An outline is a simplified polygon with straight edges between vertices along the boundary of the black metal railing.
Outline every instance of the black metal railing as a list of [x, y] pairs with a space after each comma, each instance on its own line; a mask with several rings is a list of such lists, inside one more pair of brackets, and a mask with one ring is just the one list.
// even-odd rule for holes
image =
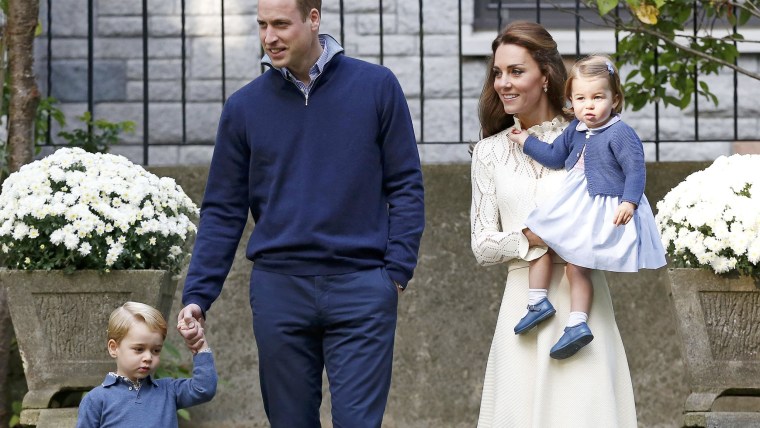
[[[142, 0], [141, 26], [142, 30], [142, 138], [143, 164], [149, 164], [149, 149], [154, 146], [164, 145], [173, 146], [213, 145], [213, 141], [188, 141], [187, 132], [188, 117], [187, 76], [187, 63], [186, 0], [180, 0], [180, 68], [181, 139], [174, 142], [151, 143], [149, 123], [150, 117], [150, 78], [149, 73], [151, 36], [149, 30], [150, 17], [148, 0]], [[458, 52], [458, 96], [450, 102], [458, 103], [458, 136], [445, 141], [425, 140], [427, 100], [426, 95], [426, 72], [433, 72], [426, 69], [426, 55], [425, 12], [441, 6], [435, 2], [418, 1], [417, 53], [419, 61], [419, 96], [410, 98], [410, 103], [418, 102], [419, 110], [416, 117], [419, 122], [419, 144], [466, 144], [464, 132], [464, 83], [463, 62], [465, 58], [462, 52], [463, 40], [463, 1], [458, 1], [456, 32]], [[96, 30], [94, 0], [87, 0], [87, 110], [95, 115], [96, 111], [95, 82], [95, 50]], [[47, 0], [47, 8], [40, 20], [46, 24], [46, 71], [46, 90], [49, 97], [55, 85], [67, 83], [53, 81], [53, 54], [57, 40], [51, 30], [56, 18], [56, 6], [52, 0]], [[700, 105], [696, 94], [692, 106], [694, 119], [693, 128], [693, 137], [686, 140], [661, 138], [660, 103], [654, 103], [654, 136], [644, 141], [655, 145], [656, 160], [660, 159], [660, 144], [667, 142], [700, 141]], [[508, 2], [499, 0], [489, 2], [487, 10], [495, 14], [496, 20], [492, 29], [494, 36], [505, 23], [501, 16], [511, 7], [519, 8], [521, 13], [525, 13], [531, 2]], [[225, 0], [219, 0], [221, 4], [221, 77], [221, 91], [220, 98], [222, 105], [227, 97], [226, 37]], [[709, 142], [745, 141], [739, 138], [739, 100], [738, 96], [739, 84], [737, 74], [734, 70], [733, 75], [733, 134], [722, 139], [710, 138]], [[581, 24], [580, 16], [582, 4], [580, 0], [565, 0], [561, 5], [566, 8], [572, 6], [576, 13], [575, 17], [567, 16], [574, 21], [575, 49], [576, 58], [582, 54], [581, 35], [586, 29]], [[383, 64], [387, 59], [384, 22], [386, 6], [382, 0], [378, 0], [379, 27], [377, 33], [379, 40], [378, 63]], [[338, 0], [339, 37], [342, 44], [348, 43], [345, 19], [347, 11], [343, 0]], [[553, 9], [552, 2], [536, 0], [532, 8], [537, 22], [548, 16], [548, 11]], [[694, 85], [700, 85], [700, 77], [695, 74]], [[55, 139], [48, 135], [48, 144], [55, 145]], [[322, 5], [331, 4], [335, 8], [334, 1], [325, 0]], [[398, 8], [401, 0], [397, 0], [393, 5]], [[476, 1], [476, 8], [484, 6]], [[619, 36], [615, 34], [615, 47]], [[695, 23], [694, 32], [698, 31]]]

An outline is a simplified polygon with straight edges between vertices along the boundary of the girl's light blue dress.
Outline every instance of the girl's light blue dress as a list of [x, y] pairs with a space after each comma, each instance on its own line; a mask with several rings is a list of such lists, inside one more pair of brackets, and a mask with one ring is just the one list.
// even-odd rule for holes
[[[594, 269], [617, 272], [636, 272], [640, 269], [657, 269], [666, 264], [663, 248], [652, 210], [646, 196], [642, 195], [639, 205], [634, 211], [633, 217], [627, 225], [614, 226], [613, 221], [616, 210], [621, 202], [620, 197], [604, 195], [589, 196], [582, 155], [579, 160], [568, 174], [558, 192], [546, 202], [535, 209], [528, 217], [525, 224], [564, 260], [578, 266]], [[577, 129], [581, 131], [586, 130], [592, 135], [596, 129], [588, 130], [582, 122]], [[618, 120], [617, 115], [603, 127], [610, 126]]]

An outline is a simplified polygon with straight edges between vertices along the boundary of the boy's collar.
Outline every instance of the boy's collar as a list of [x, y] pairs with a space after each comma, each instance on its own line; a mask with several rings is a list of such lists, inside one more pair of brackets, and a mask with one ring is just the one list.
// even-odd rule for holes
[[[103, 387], [109, 387], [119, 383], [120, 380], [126, 384], [132, 386], [136, 384], [126, 377], [117, 374], [113, 372], [109, 372], [106, 376], [102, 384]], [[144, 385], [148, 383], [155, 385], [155, 381], [153, 379], [150, 375], [145, 378], [139, 381], [138, 380], [138, 385]]]

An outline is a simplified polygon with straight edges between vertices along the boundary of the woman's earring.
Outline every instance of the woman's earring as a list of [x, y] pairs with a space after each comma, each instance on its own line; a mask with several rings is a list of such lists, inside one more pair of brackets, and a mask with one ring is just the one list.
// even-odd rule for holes
[[548, 92], [548, 88], [547, 85], [545, 85], [543, 86], [543, 90], [546, 94]]

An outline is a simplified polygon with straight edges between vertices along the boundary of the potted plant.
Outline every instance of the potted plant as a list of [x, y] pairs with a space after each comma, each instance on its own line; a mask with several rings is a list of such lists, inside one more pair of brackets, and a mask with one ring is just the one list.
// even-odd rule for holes
[[155, 176], [122, 156], [86, 152], [79, 148], [63, 148], [44, 158], [26, 165], [5, 180], [0, 197], [0, 283], [7, 291], [10, 311], [29, 388], [23, 402], [23, 409], [46, 409], [55, 393], [67, 389], [88, 389], [100, 383], [103, 374], [112, 369], [112, 360], [105, 350], [107, 320], [111, 310], [128, 300], [141, 301], [159, 308], [168, 319], [179, 273], [186, 261], [188, 242], [197, 228], [192, 221], [198, 214], [198, 208], [172, 178]]
[[720, 157], [706, 169], [693, 173], [669, 192], [657, 205], [657, 223], [672, 267], [669, 271], [673, 301], [681, 340], [681, 347], [692, 392], [686, 402], [686, 412], [708, 412], [717, 396], [738, 394], [760, 395], [760, 285], [760, 155], [735, 155]]

